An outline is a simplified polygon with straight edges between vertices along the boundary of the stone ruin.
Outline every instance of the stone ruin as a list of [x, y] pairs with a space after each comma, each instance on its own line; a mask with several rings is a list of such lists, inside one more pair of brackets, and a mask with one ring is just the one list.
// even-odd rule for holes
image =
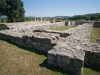
[[20, 46], [28, 47], [29, 48], [36, 49], [40, 51], [46, 52], [47, 53], [48, 65], [53, 65], [54, 67], [58, 67], [62, 68], [68, 72], [73, 73], [75, 75], [80, 75], [82, 73], [82, 69], [84, 64], [94, 67], [99, 68], [100, 70], [100, 39], [97, 39], [95, 43], [90, 43], [90, 37], [93, 26], [93, 24], [87, 23], [85, 23], [81, 25], [76, 26], [64, 31], [58, 31], [48, 30], [48, 29], [59, 26], [65, 25], [65, 22], [62, 22], [52, 23], [48, 21], [42, 22], [38, 21], [40, 22], [30, 22], [14, 23], [10, 23], [0, 24], [0, 39], [7, 40], [8, 40]]

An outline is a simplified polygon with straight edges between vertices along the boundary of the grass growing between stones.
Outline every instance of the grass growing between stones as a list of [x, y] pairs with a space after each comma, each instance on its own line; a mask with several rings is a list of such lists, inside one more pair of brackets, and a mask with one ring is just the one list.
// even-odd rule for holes
[[94, 42], [97, 38], [100, 38], [100, 27], [94, 27], [92, 31], [91, 36], [90, 42]]
[[[55, 68], [51, 66], [48, 66], [47, 62], [46, 58], [47, 59], [46, 53], [45, 55], [44, 53], [34, 50], [33, 52], [31, 49], [21, 48], [23, 47], [18, 47], [18, 46], [2, 40], [0, 40], [0, 75], [71, 75], [69, 74], [68, 74], [63, 70], [59, 68]], [[96, 70], [98, 71], [92, 69], [88, 67], [84, 67], [83, 71], [83, 75], [100, 75], [100, 71]]]
[[54, 30], [61, 31], [66, 30], [70, 28], [72, 28], [72, 26], [58, 26], [60, 27], [52, 28], [49, 30]]

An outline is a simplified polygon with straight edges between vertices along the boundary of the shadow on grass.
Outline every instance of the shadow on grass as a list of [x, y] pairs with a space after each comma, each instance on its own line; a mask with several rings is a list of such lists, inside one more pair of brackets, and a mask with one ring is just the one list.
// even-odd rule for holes
[[58, 67], [54, 67], [50, 65], [48, 65], [47, 60], [47, 59], [43, 61], [44, 62], [38, 65], [41, 67], [45, 67], [47, 69], [51, 70], [55, 72], [59, 72], [63, 74], [64, 75], [74, 75], [72, 74], [71, 74], [65, 71], [65, 70]]
[[100, 68], [98, 68], [91, 66], [85, 64], [84, 67], [87, 68], [91, 68], [89, 69], [93, 70], [97, 72], [100, 72]]
[[[55, 67], [48, 65], [47, 60], [48, 59], [44, 60], [42, 63], [41, 62], [39, 66], [42, 67], [44, 67], [52, 71], [62, 73], [64, 75], [73, 75], [66, 72], [66, 71], [58, 67]], [[37, 54], [46, 56], [47, 58], [47, 53], [34, 49], [29, 48], [17, 45], [17, 44], [10, 42], [12, 41], [6, 40], [0, 39], [0, 40], [5, 41], [8, 43], [18, 47], [19, 48], [23, 49], [27, 51], [33, 52]]]
[[11, 42], [12, 41], [6, 40], [0, 39], [0, 40], [5, 41], [8, 43], [9, 43], [16, 46], [21, 49], [23, 49], [27, 51], [33, 52], [37, 54], [47, 56], [47, 53], [34, 49], [29, 48], [22, 46], [20, 46], [16, 44]]

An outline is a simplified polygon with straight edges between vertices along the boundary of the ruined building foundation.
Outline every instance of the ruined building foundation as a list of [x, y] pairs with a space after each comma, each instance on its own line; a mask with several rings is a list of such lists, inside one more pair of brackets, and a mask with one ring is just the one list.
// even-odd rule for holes
[[46, 52], [48, 56], [47, 57], [48, 61], [48, 65], [53, 65], [55, 67], [59, 67], [65, 69], [67, 71], [75, 74], [78, 75], [82, 73], [82, 70], [84, 63], [91, 66], [98, 68], [100, 68], [100, 39], [99, 39], [94, 43], [90, 43], [90, 37], [93, 26], [93, 24], [85, 23], [76, 27], [73, 27], [67, 30], [63, 31], [59, 31], [47, 30], [47, 29], [59, 26], [65, 25], [65, 22], [52, 23], [45, 21], [47, 22], [28, 22], [16, 23], [12, 23], [0, 24], [0, 39], [6, 40], [10, 40], [11, 42], [15, 43], [20, 46], [28, 47], [34, 49], [32, 50], [36, 49], [40, 51]]

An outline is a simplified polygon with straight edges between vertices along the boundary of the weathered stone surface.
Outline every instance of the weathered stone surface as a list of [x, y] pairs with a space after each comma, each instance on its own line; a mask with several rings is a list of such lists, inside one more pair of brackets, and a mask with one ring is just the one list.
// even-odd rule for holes
[[[77, 56], [77, 53], [75, 51], [71, 50], [69, 50], [65, 47], [60, 45], [61, 46], [57, 45], [55, 46], [57, 47], [55, 47], [51, 50], [48, 51], [48, 61], [49, 65], [53, 65], [57, 67], [57, 66], [63, 68], [67, 71], [71, 72], [75, 74], [79, 74], [83, 71], [81, 70], [84, 63], [84, 58], [85, 54], [84, 51], [80, 50]], [[55, 65], [56, 62], [57, 65]], [[76, 68], [78, 69], [75, 69]]]

